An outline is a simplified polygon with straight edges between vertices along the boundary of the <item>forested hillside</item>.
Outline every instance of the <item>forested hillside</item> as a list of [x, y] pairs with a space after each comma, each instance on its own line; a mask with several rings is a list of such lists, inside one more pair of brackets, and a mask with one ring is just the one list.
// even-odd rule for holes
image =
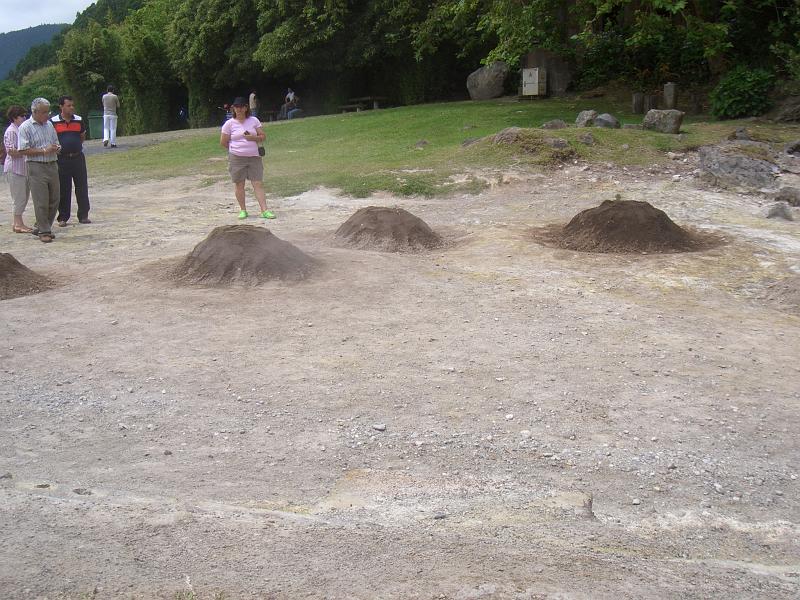
[[[82, 111], [95, 107], [107, 84], [118, 86], [123, 100], [123, 117], [128, 132], [155, 131], [173, 126], [179, 106], [187, 106], [194, 127], [218, 121], [217, 106], [255, 89], [268, 109], [277, 107], [288, 85], [298, 91], [308, 113], [330, 112], [353, 96], [378, 95], [397, 105], [466, 97], [465, 76], [481, 65], [500, 59], [511, 65], [511, 90], [523, 57], [535, 47], [557, 52], [574, 68], [573, 87], [587, 89], [615, 79], [642, 93], [656, 92], [667, 80], [704, 95], [720, 81], [723, 90], [712, 97], [722, 116], [764, 110], [768, 103], [743, 103], [728, 96], [743, 93], [764, 97], [778, 81], [800, 81], [800, 0], [438, 0], [426, 3], [420, 0], [99, 0], [76, 19], [57, 51], [59, 75]], [[735, 80], [725, 82], [726, 73], [737, 73]]]
[[47, 43], [67, 26], [66, 24], [54, 24], [52, 25], [41, 25], [21, 30], [0, 34], [0, 79], [6, 78], [10, 72], [32, 47]]

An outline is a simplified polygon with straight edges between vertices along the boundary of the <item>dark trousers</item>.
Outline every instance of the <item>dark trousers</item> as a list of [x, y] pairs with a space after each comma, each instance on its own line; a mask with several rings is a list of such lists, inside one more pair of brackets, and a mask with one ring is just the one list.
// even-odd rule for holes
[[82, 152], [72, 157], [58, 157], [58, 167], [60, 186], [60, 201], [57, 221], [68, 221], [70, 217], [73, 181], [78, 208], [77, 216], [79, 220], [88, 218], [90, 207], [88, 192], [88, 180], [85, 157]]

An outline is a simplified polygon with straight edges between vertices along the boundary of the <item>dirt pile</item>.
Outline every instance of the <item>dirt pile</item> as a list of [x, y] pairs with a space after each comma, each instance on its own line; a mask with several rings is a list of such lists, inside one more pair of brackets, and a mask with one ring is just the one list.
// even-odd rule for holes
[[790, 276], [767, 286], [767, 290], [764, 298], [773, 303], [779, 308], [785, 309], [791, 312], [796, 312], [800, 310], [800, 276]]
[[421, 219], [401, 208], [376, 207], [370, 206], [359, 210], [337, 229], [334, 236], [341, 244], [354, 248], [395, 252], [417, 252], [437, 248], [443, 246], [443, 239], [436, 233]]
[[704, 246], [700, 239], [677, 225], [662, 211], [643, 201], [606, 200], [597, 207], [580, 212], [565, 227], [553, 231], [552, 241], [560, 247], [575, 250], [591, 252], [649, 252], [664, 253], [697, 250]]
[[182, 283], [216, 285], [235, 283], [257, 284], [270, 280], [303, 280], [311, 273], [316, 265], [316, 261], [291, 244], [278, 238], [267, 229], [248, 225], [218, 226], [184, 258], [170, 275]]
[[52, 282], [47, 278], [36, 273], [23, 265], [10, 253], [0, 253], [0, 300], [4, 300], [38, 293], [52, 287]]

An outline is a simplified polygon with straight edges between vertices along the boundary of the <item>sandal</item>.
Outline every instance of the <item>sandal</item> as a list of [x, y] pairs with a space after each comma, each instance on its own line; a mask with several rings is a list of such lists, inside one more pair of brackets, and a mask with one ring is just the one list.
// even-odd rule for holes
[[23, 225], [23, 226], [14, 225], [12, 229], [13, 233], [30, 233], [33, 231], [32, 228]]
[[38, 235], [40, 241], [45, 243], [49, 243], [53, 241], [54, 237], [52, 234], [44, 233]]
[[248, 216], [248, 214], [246, 210], [240, 210], [238, 214], [238, 219], [246, 219]]
[[267, 219], [275, 219], [276, 217], [272, 212], [268, 210], [264, 210], [260, 215], [262, 218]]

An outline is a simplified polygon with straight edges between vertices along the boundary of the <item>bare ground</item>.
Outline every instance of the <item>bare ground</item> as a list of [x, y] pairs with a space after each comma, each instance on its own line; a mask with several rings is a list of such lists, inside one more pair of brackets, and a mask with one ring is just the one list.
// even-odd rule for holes
[[[225, 288], [178, 287], [158, 277], [218, 225], [236, 222], [229, 183], [200, 187], [198, 177], [125, 185], [96, 182], [91, 191], [94, 225], [59, 229], [53, 245], [10, 233], [8, 212], [2, 213], [2, 249], [60, 285], [48, 292], [0, 302], [0, 532], [0, 596], [4, 598], [175, 598], [178, 593], [227, 598], [796, 598], [800, 593], [800, 516], [797, 419], [800, 402], [800, 319], [795, 305], [770, 300], [769, 286], [800, 272], [800, 224], [762, 219], [757, 198], [699, 188], [663, 173], [574, 165], [554, 173], [487, 174], [496, 185], [481, 195], [428, 200], [379, 196], [356, 201], [323, 189], [271, 203], [279, 217], [269, 229], [323, 262], [320, 274], [304, 283]], [[725, 236], [727, 244], [701, 252], [663, 255], [584, 254], [535, 244], [530, 228], [566, 220], [616, 193], [653, 203], [677, 222]], [[330, 236], [358, 207], [400, 204], [444, 235], [452, 245], [430, 254], [393, 254], [333, 248]], [[11, 206], [4, 186], [0, 206]]]

